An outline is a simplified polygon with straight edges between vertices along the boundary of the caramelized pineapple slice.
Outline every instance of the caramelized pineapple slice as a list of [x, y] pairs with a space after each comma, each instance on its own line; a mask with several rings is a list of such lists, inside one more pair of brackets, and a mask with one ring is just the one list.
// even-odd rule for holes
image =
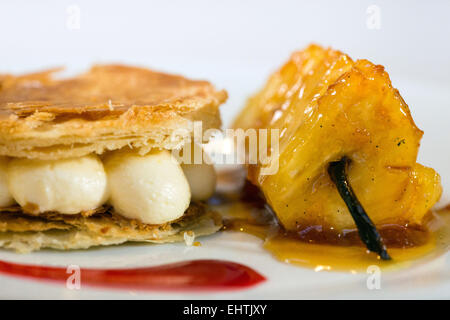
[[262, 175], [260, 165], [249, 166], [249, 179], [261, 189], [286, 230], [297, 231], [313, 226], [337, 232], [355, 228], [355, 224], [344, 202], [337, 191], [327, 172], [330, 162], [337, 161], [346, 155], [352, 161], [348, 171], [348, 178], [359, 200], [377, 228], [393, 224], [399, 225], [421, 226], [428, 211], [439, 199], [442, 192], [439, 175], [432, 169], [416, 163], [417, 154], [423, 132], [415, 126], [408, 107], [397, 90], [392, 87], [389, 77], [383, 67], [364, 60], [353, 61], [346, 55], [340, 52], [313, 45], [302, 51], [294, 53], [291, 58], [279, 71], [272, 75], [263, 90], [252, 97], [233, 125], [237, 128], [274, 128], [280, 130], [279, 151], [279, 171], [272, 175]]

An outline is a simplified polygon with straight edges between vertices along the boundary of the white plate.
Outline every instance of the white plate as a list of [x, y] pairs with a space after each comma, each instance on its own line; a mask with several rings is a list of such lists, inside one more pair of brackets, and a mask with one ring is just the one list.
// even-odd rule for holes
[[[81, 290], [70, 290], [63, 285], [0, 275], [0, 298], [44, 298], [67, 299], [115, 298], [174, 299], [199, 299], [260, 298], [267, 299], [356, 298], [360, 299], [381, 298], [450, 298], [450, 253], [437, 259], [406, 269], [381, 273], [381, 289], [369, 290], [366, 282], [369, 274], [355, 274], [336, 272], [319, 272], [286, 264], [276, 260], [262, 248], [262, 241], [247, 234], [227, 232], [221, 232], [206, 238], [200, 239], [202, 246], [196, 247], [187, 247], [184, 243], [159, 245], [130, 244], [119, 246], [92, 249], [84, 251], [63, 252], [47, 250], [26, 255], [22, 255], [0, 250], [0, 260], [34, 264], [66, 266], [75, 264], [82, 267], [107, 268], [124, 268], [155, 265], [178, 261], [197, 259], [223, 259], [241, 263], [251, 267], [267, 277], [267, 281], [253, 288], [229, 292], [216, 291], [205, 293], [185, 292], [181, 293], [153, 292], [101, 289], [81, 286]], [[450, 108], [444, 107], [450, 100], [447, 92], [436, 85], [409, 82], [404, 85], [408, 90], [403, 94], [410, 105], [421, 106], [413, 109], [416, 122], [425, 132], [421, 152], [421, 161], [436, 168], [441, 175], [445, 187], [444, 202], [449, 199], [450, 165], [450, 149], [442, 146], [450, 146], [450, 135], [442, 133], [449, 130], [447, 121], [450, 117]]]

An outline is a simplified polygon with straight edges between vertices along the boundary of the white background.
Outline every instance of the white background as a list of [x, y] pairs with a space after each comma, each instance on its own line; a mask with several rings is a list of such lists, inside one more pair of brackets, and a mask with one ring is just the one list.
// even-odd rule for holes
[[[450, 89], [450, 17], [450, 1], [444, 1], [268, 1], [246, 0], [136, 1], [22, 1], [2, 1], [0, 5], [0, 29], [1, 41], [0, 72], [21, 72], [57, 66], [64, 66], [77, 71], [94, 63], [115, 62], [130, 63], [183, 74], [190, 77], [207, 79], [230, 92], [230, 103], [223, 109], [226, 119], [242, 106], [241, 97], [250, 93], [261, 85], [269, 73], [282, 64], [294, 50], [302, 48], [312, 42], [342, 50], [354, 58], [366, 58], [376, 63], [386, 66], [397, 87], [406, 90], [403, 77], [436, 82], [446, 89]], [[367, 11], [372, 4], [380, 9], [380, 29], [369, 29], [367, 25], [370, 15]], [[80, 9], [79, 29], [71, 28], [69, 8], [72, 4]], [[413, 105], [412, 109], [426, 106]]]
[[[420, 154], [420, 161], [435, 168], [441, 174], [445, 190], [443, 203], [450, 201], [450, 1], [270, 1], [242, 0], [214, 1], [210, 0], [172, 1], [1, 1], [0, 6], [0, 72], [29, 72], [57, 66], [65, 66], [71, 71], [81, 71], [94, 63], [117, 62], [128, 63], [181, 74], [190, 77], [210, 80], [219, 88], [227, 89], [230, 96], [228, 103], [221, 110], [226, 125], [243, 105], [247, 96], [261, 86], [269, 74], [283, 63], [293, 51], [313, 42], [342, 50], [355, 59], [364, 58], [385, 66], [393, 82], [408, 103], [418, 126], [425, 131]], [[239, 238], [230, 238], [226, 233], [212, 236], [207, 245], [197, 249], [194, 257], [225, 257], [248, 264], [267, 274], [274, 270], [279, 270], [265, 286], [236, 297], [294, 298], [305, 297], [379, 297], [450, 297], [450, 287], [448, 270], [449, 258], [436, 262], [438, 271], [426, 270], [420, 276], [391, 281], [391, 291], [376, 292], [359, 291], [359, 285], [365, 283], [363, 277], [346, 289], [347, 294], [339, 293], [345, 287], [341, 279], [345, 275], [329, 274], [317, 278], [312, 271], [287, 266], [277, 262], [261, 250], [259, 241]], [[62, 253], [52, 252], [18, 257], [11, 253], [1, 253], [3, 258], [27, 262], [63, 264], [74, 259], [85, 265], [109, 264], [119, 266], [143, 264], [156, 256], [163, 261], [174, 259], [173, 253], [183, 250], [175, 245], [166, 245], [147, 251], [140, 245], [86, 252]], [[105, 292], [89, 291], [82, 293], [68, 293], [57, 286], [41, 291], [44, 286], [2, 277], [0, 284], [9, 291], [0, 290], [0, 296], [13, 297], [108, 297]], [[370, 14], [366, 11], [374, 4], [381, 14], [379, 28], [370, 28]], [[79, 30], [72, 24], [70, 7], [74, 5], [80, 10]], [[301, 280], [307, 291], [303, 290], [293, 279]], [[226, 239], [227, 247], [224, 249], [222, 239]], [[244, 250], [245, 255], [238, 256], [240, 250]], [[431, 283], [425, 275], [434, 279]]]

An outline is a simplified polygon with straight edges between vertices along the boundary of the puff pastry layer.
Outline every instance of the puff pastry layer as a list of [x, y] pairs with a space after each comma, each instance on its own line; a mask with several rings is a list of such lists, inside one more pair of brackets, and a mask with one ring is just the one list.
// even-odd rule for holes
[[20, 76], [0, 75], [0, 155], [44, 159], [56, 159], [81, 156], [94, 152], [100, 154], [108, 150], [116, 150], [128, 145], [137, 148], [151, 148], [174, 149], [180, 147], [192, 133], [194, 121], [202, 121], [203, 130], [221, 127], [218, 106], [228, 98], [226, 92], [216, 90], [209, 82], [189, 80], [184, 77], [157, 72], [146, 69], [119, 65], [97, 65], [86, 73], [67, 79], [56, 79], [54, 70]]

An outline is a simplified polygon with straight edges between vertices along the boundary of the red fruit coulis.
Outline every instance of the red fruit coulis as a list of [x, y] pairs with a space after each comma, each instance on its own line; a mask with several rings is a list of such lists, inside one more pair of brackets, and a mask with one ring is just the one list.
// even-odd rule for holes
[[[80, 268], [80, 285], [114, 288], [133, 290], [167, 290], [171, 291], [188, 290], [218, 290], [241, 289], [251, 287], [265, 280], [265, 277], [249, 267], [229, 261], [215, 260], [193, 260], [156, 266], [125, 269], [100, 269]], [[16, 276], [65, 283], [72, 273], [64, 267], [29, 265], [0, 261], [0, 273]]]

